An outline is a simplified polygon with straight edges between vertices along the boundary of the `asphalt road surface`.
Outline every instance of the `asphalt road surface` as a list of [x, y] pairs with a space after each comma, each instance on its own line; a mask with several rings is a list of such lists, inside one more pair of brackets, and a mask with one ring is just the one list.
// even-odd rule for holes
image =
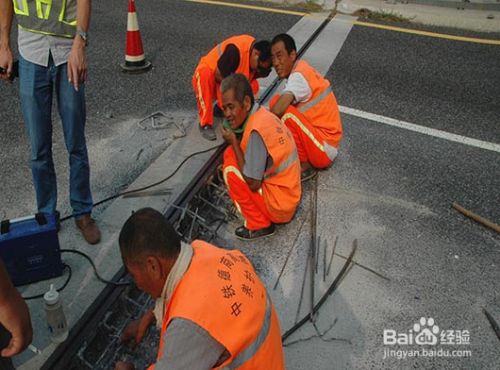
[[[360, 258], [390, 277], [393, 285], [380, 287], [354, 279], [343, 285], [358, 289], [356, 293], [337, 295], [333, 302], [349, 310], [354, 333], [363, 333], [363, 339], [353, 338], [351, 347], [321, 342], [310, 342], [286, 349], [289, 369], [320, 368], [398, 368], [497, 369], [500, 357], [498, 342], [481, 312], [482, 306], [494, 311], [500, 321], [500, 241], [498, 235], [467, 219], [450, 208], [453, 200], [498, 224], [500, 219], [500, 154], [495, 151], [474, 147], [343, 114], [344, 136], [337, 163], [321, 178], [323, 230], [351, 227], [356, 232], [356, 225], [364, 225], [365, 243]], [[139, 76], [122, 75], [119, 64], [123, 61], [126, 23], [126, 3], [113, 1], [95, 2], [89, 52], [90, 74], [87, 90], [89, 145], [93, 172], [92, 183], [95, 198], [107, 196], [129, 183], [168, 145], [168, 133], [140, 130], [135, 122], [146, 114], [163, 108], [175, 119], [189, 121], [195, 118], [195, 103], [191, 87], [191, 75], [199, 57], [218, 41], [232, 34], [247, 33], [269, 38], [292, 27], [300, 18], [295, 16], [175, 1], [152, 0], [137, 4], [140, 24], [146, 54], [156, 67], [150, 73]], [[433, 38], [354, 26], [327, 75], [340, 105], [491, 143], [500, 143], [500, 84], [500, 47]], [[2, 195], [0, 199], [0, 216], [16, 217], [34, 211], [34, 201], [27, 161], [29, 150], [20, 115], [17, 87], [3, 84], [0, 88], [0, 150]], [[443, 328], [470, 329], [473, 359], [441, 359], [381, 360], [382, 328], [408, 329], [419, 316], [434, 317]], [[55, 149], [61, 186], [60, 199], [62, 212], [68, 212], [65, 180], [66, 158], [60, 130], [55, 131]], [[336, 363], [328, 357], [328, 351], [350, 359]]]

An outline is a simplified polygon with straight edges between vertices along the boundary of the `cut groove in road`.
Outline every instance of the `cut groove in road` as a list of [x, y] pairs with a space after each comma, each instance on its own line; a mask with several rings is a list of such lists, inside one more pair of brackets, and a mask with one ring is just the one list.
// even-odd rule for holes
[[283, 9], [270, 8], [266, 7], [249, 5], [234, 3], [223, 2], [219, 1], [205, 0], [187, 0], [185, 1], [196, 3], [215, 5], [225, 6], [232, 7], [254, 10], [270, 12], [284, 14], [300, 16], [304, 16], [308, 15], [308, 13], [296, 11], [287, 10]]
[[482, 44], [495, 45], [500, 45], [500, 40], [490, 39], [485, 39], [469, 37], [451, 35], [419, 30], [405, 28], [393, 26], [384, 25], [362, 21], [355, 21], [354, 24], [359, 26], [375, 28], [379, 29], [399, 32], [413, 34], [417, 35], [444, 39], [458, 41], [474, 43]]
[[343, 106], [339, 106], [340, 112], [361, 118], [380, 123], [404, 129], [423, 134], [470, 146], [500, 153], [500, 144], [492, 143], [479, 140], [427, 127], [379, 115], [362, 111], [360, 110]]

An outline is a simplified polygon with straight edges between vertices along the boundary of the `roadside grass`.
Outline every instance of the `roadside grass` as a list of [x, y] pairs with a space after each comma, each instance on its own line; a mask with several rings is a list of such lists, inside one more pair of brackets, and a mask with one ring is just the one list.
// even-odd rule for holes
[[378, 11], [372, 11], [368, 9], [362, 8], [353, 13], [353, 15], [366, 19], [381, 21], [386, 21], [400, 23], [409, 23], [411, 20], [408, 18], [404, 17], [400, 14], [394, 12]]
[[319, 4], [312, 0], [307, 0], [304, 2], [300, 2], [294, 5], [310, 13], [319, 12], [323, 10], [323, 7]]

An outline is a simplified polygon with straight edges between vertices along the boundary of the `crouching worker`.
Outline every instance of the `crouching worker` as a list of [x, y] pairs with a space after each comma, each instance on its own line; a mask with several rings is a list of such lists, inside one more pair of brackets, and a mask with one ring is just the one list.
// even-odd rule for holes
[[[144, 208], [133, 214], [124, 225], [118, 238], [123, 262], [138, 287], [156, 299], [155, 309], [144, 314], [143, 318], [128, 325], [121, 336], [123, 340], [135, 339], [136, 343], [141, 341], [148, 327], [156, 321], [161, 330], [157, 362], [147, 369], [183, 370], [236, 369], [242, 370], [259, 369], [284, 370], [284, 359], [278, 318], [264, 286], [247, 258], [239, 251], [221, 249], [197, 239], [190, 244], [182, 243], [175, 231], [162, 214], [152, 208]], [[115, 366], [115, 370], [134, 369], [130, 363], [119, 362]]]
[[245, 224], [234, 231], [237, 237], [248, 240], [274, 234], [274, 223], [285, 223], [291, 220], [299, 203], [301, 194], [300, 169], [296, 147], [292, 135], [285, 125], [274, 115], [266, 109], [255, 104], [251, 88], [247, 79], [242, 74], [234, 74], [222, 80], [221, 89], [224, 113], [226, 118], [222, 129], [224, 138], [229, 145], [224, 154], [223, 173], [229, 195], [245, 220]]
[[314, 168], [324, 169], [332, 164], [338, 153], [337, 149], [342, 137], [342, 128], [339, 110], [336, 99], [332, 91], [329, 81], [322, 77], [320, 73], [303, 60], [297, 60], [297, 53], [294, 39], [287, 34], [280, 34], [273, 38], [271, 47], [273, 65], [279, 78], [287, 80], [282, 95], [273, 97], [270, 103], [271, 111], [281, 118], [292, 132], [296, 143], [302, 170], [302, 179], [306, 180], [315, 174]]
[[213, 129], [214, 109], [212, 105], [214, 100], [217, 100], [216, 111], [220, 111], [222, 104], [220, 93], [220, 83], [223, 78], [233, 73], [242, 73], [250, 80], [254, 93], [258, 93], [259, 89], [257, 78], [267, 77], [271, 71], [270, 42], [266, 40], [256, 41], [255, 38], [249, 35], [236, 35], [225, 40], [212, 49], [209, 53], [201, 58], [192, 78], [192, 85], [196, 95], [197, 100], [200, 124], [200, 131], [205, 139], [210, 140], [216, 140], [216, 134]]

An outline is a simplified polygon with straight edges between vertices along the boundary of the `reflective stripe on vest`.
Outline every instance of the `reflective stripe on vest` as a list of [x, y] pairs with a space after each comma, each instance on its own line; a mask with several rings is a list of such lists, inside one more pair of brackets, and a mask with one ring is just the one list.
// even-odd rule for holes
[[25, 30], [35, 33], [65, 37], [69, 38], [73, 38], [76, 32], [76, 0], [13, 0], [13, 7], [19, 27]]
[[331, 86], [328, 86], [324, 91], [315, 98], [312, 100], [299, 107], [298, 110], [302, 113], [303, 113], [318, 104], [329, 95], [332, 91]]
[[281, 118], [284, 123], [287, 119], [290, 119], [294, 121], [299, 127], [309, 138], [317, 147], [317, 148], [323, 152], [325, 152], [324, 145], [320, 142], [318, 140], [313, 134], [300, 120], [297, 116], [292, 113], [285, 113]]
[[265, 180], [276, 175], [286, 170], [289, 166], [293, 165], [298, 158], [298, 155], [297, 150], [294, 150], [287, 159], [280, 164], [272, 173], [266, 174], [264, 176]]
[[236, 369], [255, 356], [256, 352], [257, 353], [267, 337], [269, 333], [271, 322], [271, 316], [272, 310], [269, 297], [268, 295], [266, 298], [266, 306], [264, 322], [260, 331], [258, 335], [253, 342], [232, 361], [229, 365], [224, 368], [230, 370]]

